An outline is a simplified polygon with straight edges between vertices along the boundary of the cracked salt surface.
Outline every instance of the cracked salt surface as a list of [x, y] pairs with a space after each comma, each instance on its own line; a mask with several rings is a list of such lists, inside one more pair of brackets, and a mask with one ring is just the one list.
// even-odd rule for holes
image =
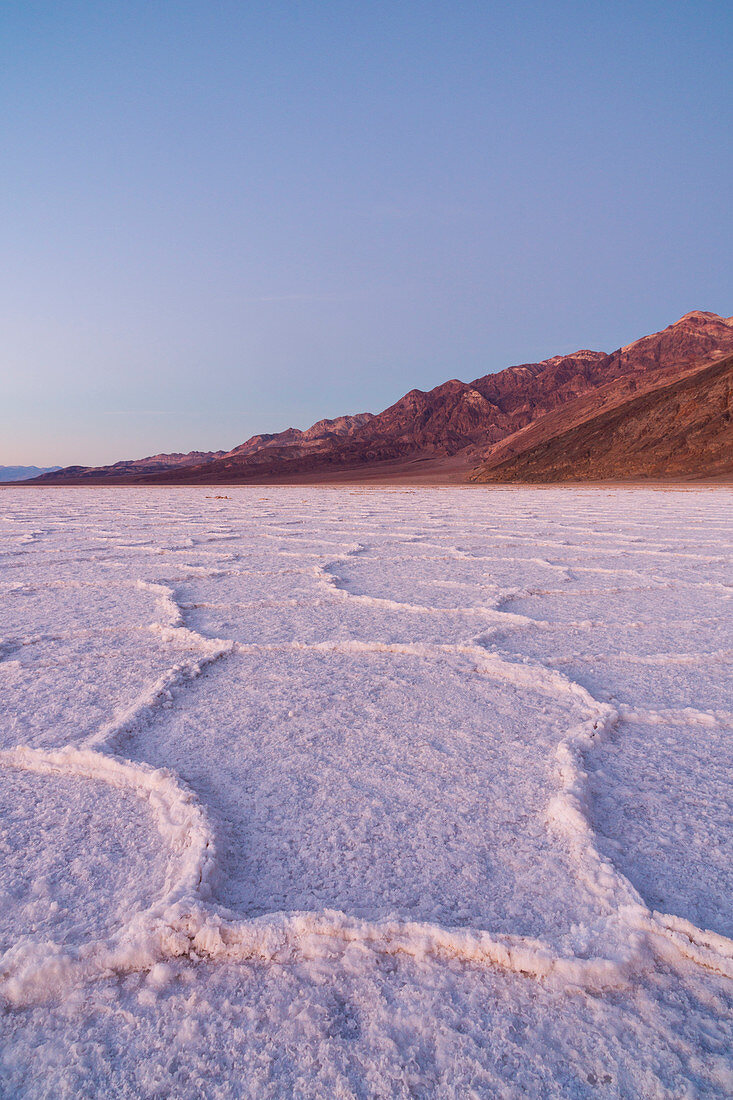
[[[81, 943], [125, 927], [131, 912], [148, 906], [163, 885], [164, 873], [154, 817], [133, 791], [122, 792], [104, 782], [87, 781], [81, 788], [78, 780], [65, 776], [43, 776], [13, 768], [3, 768], [0, 774], [0, 943], [4, 951], [31, 942]], [[93, 904], [79, 904], [82, 898], [94, 899]], [[118, 829], [119, 819], [124, 818], [125, 830]]]
[[731, 1094], [731, 936], [730, 658], [733, 651], [730, 498], [728, 491], [228, 489], [228, 501], [212, 501], [205, 489], [5, 489], [0, 504], [0, 848], [1, 1095], [670, 1096]]

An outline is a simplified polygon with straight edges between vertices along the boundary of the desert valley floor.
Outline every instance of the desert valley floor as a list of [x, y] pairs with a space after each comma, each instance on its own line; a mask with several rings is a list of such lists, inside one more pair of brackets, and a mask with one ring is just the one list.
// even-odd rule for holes
[[732, 501], [730, 490], [198, 488], [11, 488], [0, 491], [0, 1091], [2, 1097], [433, 1097], [724, 1097], [732, 1094], [733, 943], [730, 768], [733, 730]]

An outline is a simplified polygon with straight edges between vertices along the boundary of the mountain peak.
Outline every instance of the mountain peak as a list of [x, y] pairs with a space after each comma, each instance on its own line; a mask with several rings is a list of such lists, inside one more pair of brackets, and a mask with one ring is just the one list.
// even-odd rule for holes
[[686, 323], [705, 324], [711, 322], [721, 322], [730, 326], [733, 322], [733, 318], [725, 318], [713, 312], [698, 310], [693, 310], [682, 316], [679, 320], [668, 327], [674, 327]]
[[674, 356], [680, 361], [679, 365], [692, 362], [696, 358], [701, 358], [720, 347], [721, 354], [729, 351], [730, 334], [733, 329], [733, 318], [725, 318], [713, 312], [692, 310], [659, 332], [640, 338], [621, 348], [614, 355], [634, 353], [647, 349], [655, 348], [657, 355], [661, 354], [668, 358]]

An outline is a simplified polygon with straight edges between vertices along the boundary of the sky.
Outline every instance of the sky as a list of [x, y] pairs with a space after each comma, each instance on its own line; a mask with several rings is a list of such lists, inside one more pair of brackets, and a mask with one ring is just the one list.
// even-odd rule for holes
[[381, 410], [407, 392], [586, 347], [608, 351], [671, 323], [693, 308], [733, 314], [733, 7], [727, 2], [489, 2], [182, 0], [4, 1], [0, 6], [0, 246], [0, 464], [96, 464], [168, 451], [232, 448], [256, 432], [306, 426], [325, 416]]

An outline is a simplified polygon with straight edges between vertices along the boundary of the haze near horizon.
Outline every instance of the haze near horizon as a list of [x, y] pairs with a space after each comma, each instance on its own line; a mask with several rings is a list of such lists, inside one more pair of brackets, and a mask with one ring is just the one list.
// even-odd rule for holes
[[449, 4], [208, 5], [6, 4], [0, 14], [3, 104], [8, 152], [1, 203], [4, 272], [3, 464], [98, 464], [160, 452], [233, 447], [255, 432], [307, 426], [322, 417], [382, 409], [412, 387], [427, 389], [455, 375], [465, 380], [511, 365], [585, 347], [608, 351], [697, 309], [731, 314], [731, 209], [720, 180], [731, 177], [731, 13], [726, 4], [618, 4], [591, 12], [579, 4]]

